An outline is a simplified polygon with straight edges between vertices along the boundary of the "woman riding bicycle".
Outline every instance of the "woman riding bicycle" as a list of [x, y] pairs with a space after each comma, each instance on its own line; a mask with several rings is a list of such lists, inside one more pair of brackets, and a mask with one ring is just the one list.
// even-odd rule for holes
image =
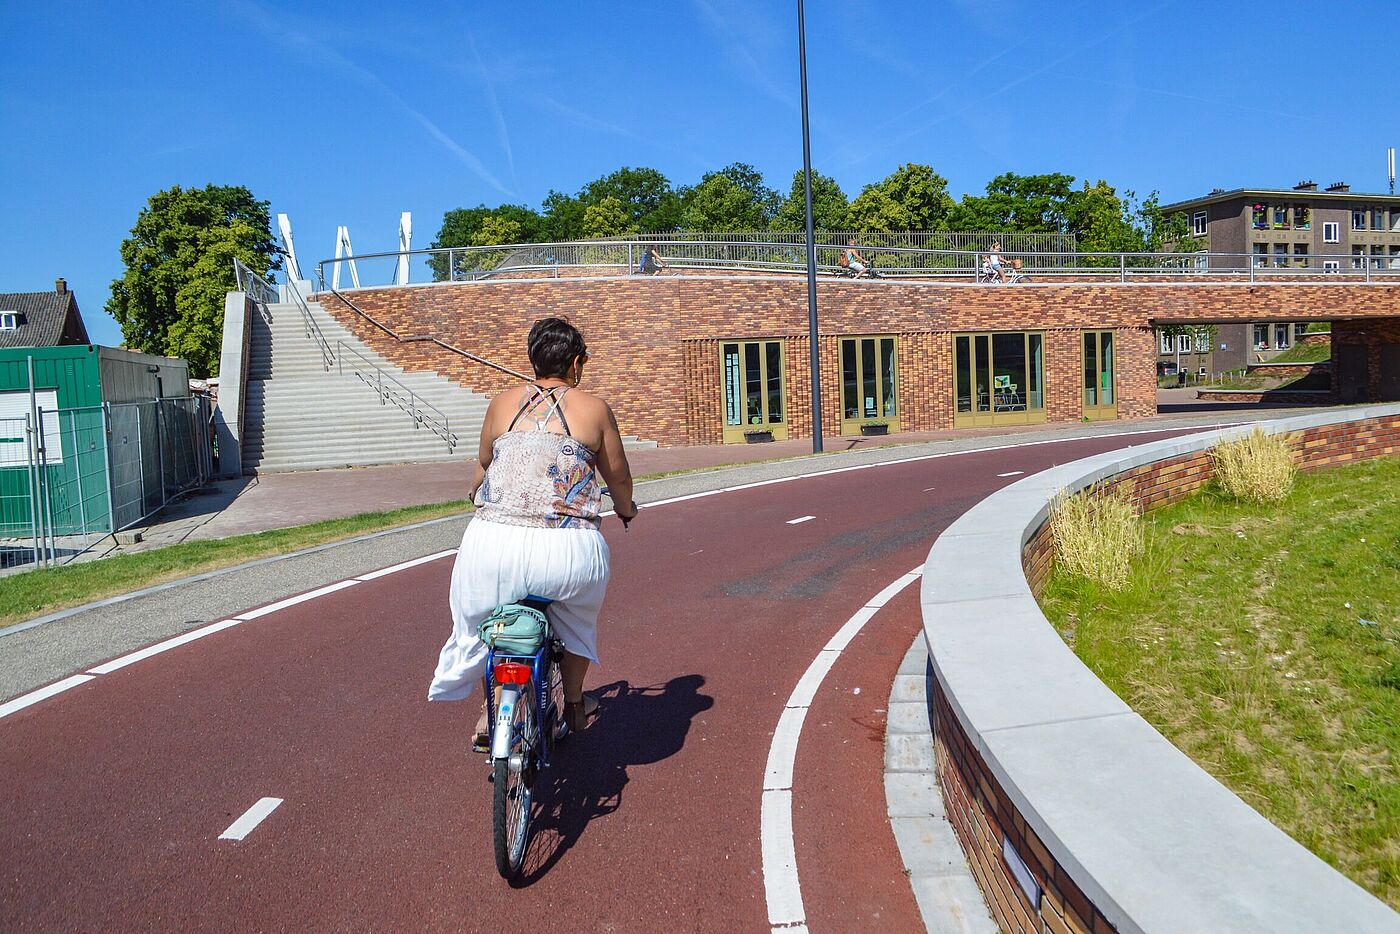
[[[453, 633], [442, 650], [429, 692], [429, 700], [465, 700], [484, 676], [489, 648], [479, 639], [479, 624], [498, 606], [532, 595], [551, 599], [550, 615], [554, 631], [565, 647], [562, 669], [566, 719], [570, 730], [583, 729], [598, 703], [581, 692], [589, 661], [596, 662], [596, 625], [609, 576], [609, 549], [599, 529], [602, 492], [598, 475], [606, 482], [619, 516], [630, 521], [637, 513], [630, 470], [614, 414], [605, 401], [577, 388], [589, 357], [582, 334], [563, 318], [544, 318], [533, 325], [526, 344], [536, 380], [498, 394], [489, 405], [482, 428], [478, 461], [469, 490], [478, 508], [464, 535], [453, 570], [449, 601], [453, 619]], [[486, 726], [483, 715], [476, 740], [483, 743]]]

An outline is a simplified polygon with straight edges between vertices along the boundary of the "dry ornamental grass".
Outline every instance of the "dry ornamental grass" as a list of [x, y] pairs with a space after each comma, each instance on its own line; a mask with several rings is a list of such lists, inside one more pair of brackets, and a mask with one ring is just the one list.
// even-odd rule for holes
[[1257, 425], [1249, 435], [1239, 440], [1219, 444], [1211, 452], [1216, 478], [1222, 488], [1231, 496], [1243, 502], [1266, 503], [1281, 501], [1292, 490], [1297, 471], [1294, 459], [1294, 450], [1285, 436], [1267, 435]]
[[1121, 589], [1127, 582], [1132, 560], [1143, 552], [1143, 536], [1136, 507], [1117, 492], [1094, 495], [1087, 490], [1067, 497], [1062, 493], [1052, 505], [1050, 523], [1057, 561], [1067, 571], [1115, 590]]

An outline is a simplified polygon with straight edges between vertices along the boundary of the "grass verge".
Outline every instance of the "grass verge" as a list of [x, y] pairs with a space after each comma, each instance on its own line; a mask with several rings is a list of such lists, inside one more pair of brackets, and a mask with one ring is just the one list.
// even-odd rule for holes
[[369, 533], [468, 511], [472, 504], [464, 500], [363, 514], [304, 525], [213, 540], [192, 541], [141, 552], [130, 553], [52, 569], [40, 569], [0, 578], [0, 628], [37, 616], [184, 577]]
[[1272, 358], [1267, 362], [1276, 363], [1313, 363], [1331, 360], [1331, 343], [1299, 343]]
[[1282, 503], [1266, 506], [1235, 502], [1212, 488], [1144, 517], [1146, 546], [1126, 588], [1117, 592], [1056, 569], [1040, 601], [1049, 619], [1096, 674], [1184, 752], [1294, 838], [1395, 908], [1400, 909], [1400, 457], [1302, 475]]

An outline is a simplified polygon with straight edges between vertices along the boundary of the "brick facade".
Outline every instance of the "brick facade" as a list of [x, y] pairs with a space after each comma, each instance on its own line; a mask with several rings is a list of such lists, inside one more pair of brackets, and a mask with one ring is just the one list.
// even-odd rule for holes
[[[934, 678], [934, 737], [937, 772], [950, 820], [996, 920], [1003, 931], [1036, 934], [1043, 931], [1083, 934], [1112, 931], [1111, 925], [1029, 827], [971, 742], [948, 702], [943, 686]], [[1310, 470], [1378, 457], [1400, 456], [1400, 415], [1310, 428], [1289, 435], [1300, 470]], [[1205, 450], [1146, 464], [1113, 477], [1093, 487], [1097, 492], [1119, 491], [1141, 510], [1176, 502], [1207, 483], [1213, 474], [1210, 453]], [[1022, 548], [1022, 566], [1033, 593], [1040, 594], [1053, 565], [1053, 547], [1048, 521], [1032, 534]], [[1043, 891], [1040, 906], [1032, 905], [1015, 880], [1002, 854], [1003, 841], [1009, 841]]]
[[[528, 373], [523, 339], [532, 321], [547, 315], [566, 315], [584, 331], [593, 357], [586, 379], [615, 408], [623, 431], [666, 444], [713, 443], [720, 437], [719, 340], [777, 338], [786, 340], [786, 390], [790, 437], [810, 436], [806, 287], [802, 278], [728, 275], [531, 279], [356, 290], [348, 295], [355, 305], [403, 336], [430, 335], [484, 358]], [[1155, 414], [1155, 324], [1271, 319], [1334, 320], [1400, 313], [1400, 285], [1158, 285], [1080, 284], [1014, 287], [968, 287], [934, 283], [826, 280], [819, 283], [824, 430], [839, 430], [840, 336], [891, 334], [898, 336], [900, 426], [907, 431], [953, 427], [953, 334], [978, 331], [1044, 331], [1047, 421], [1075, 421], [1081, 418], [1082, 330], [1115, 332], [1118, 417], [1135, 418]], [[380, 331], [329, 292], [318, 297], [327, 310], [378, 351], [406, 369], [436, 371], [470, 388], [490, 394], [511, 385], [513, 378], [427, 342], [403, 343]]]

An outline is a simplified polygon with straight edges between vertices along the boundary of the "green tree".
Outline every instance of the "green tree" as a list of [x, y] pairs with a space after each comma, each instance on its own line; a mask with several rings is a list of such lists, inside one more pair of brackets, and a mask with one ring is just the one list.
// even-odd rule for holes
[[1113, 187], [1103, 180], [1091, 185], [1086, 179], [1081, 190], [1073, 191], [1063, 208], [1067, 230], [1075, 235], [1078, 250], [1084, 252], [1143, 252], [1146, 247], [1144, 231], [1133, 214], [1133, 197], [1131, 191], [1121, 200]]
[[609, 196], [587, 207], [584, 212], [583, 233], [586, 238], [605, 238], [637, 233], [638, 229], [626, 208], [619, 199]]
[[615, 198], [625, 206], [633, 223], [639, 230], [650, 231], [672, 230], [678, 226], [682, 209], [678, 195], [664, 174], [652, 168], [634, 168], [625, 166], [589, 183], [581, 189], [577, 199], [587, 207], [610, 197]]
[[[494, 218], [498, 221], [509, 221], [515, 225], [515, 238], [508, 240], [495, 240], [488, 245], [507, 243], [537, 242], [545, 237], [547, 230], [546, 218], [529, 207], [509, 204], [491, 208], [482, 204], [472, 208], [460, 208], [447, 211], [437, 236], [429, 247], [435, 249], [444, 249], [477, 245], [476, 237], [488, 220]], [[432, 254], [428, 261], [436, 282], [449, 279], [449, 254]]]
[[985, 196], [965, 195], [949, 219], [951, 229], [970, 231], [1065, 232], [1069, 229], [1067, 207], [1073, 191], [1074, 176], [1058, 173], [1023, 176], [1015, 173], [1003, 173], [987, 184]]
[[744, 163], [735, 163], [716, 172], [706, 173], [699, 184], [687, 191], [684, 198], [685, 206], [682, 222], [686, 229], [696, 231], [766, 231], [779, 203], [778, 194], [763, 184], [761, 173]]
[[141, 351], [182, 357], [190, 363], [191, 374], [199, 378], [217, 374], [222, 334], [224, 295], [236, 287], [232, 261], [236, 257], [262, 276], [280, 267], [279, 252], [271, 233], [268, 202], [257, 200], [246, 187], [209, 185], [199, 188], [172, 187], [152, 195], [120, 249], [126, 272], [112, 283], [106, 309], [122, 327], [125, 344]]
[[850, 206], [850, 222], [855, 229], [868, 232], [946, 229], [948, 215], [955, 205], [947, 190], [947, 180], [935, 172], [930, 166], [910, 163], [900, 166], [882, 181], [866, 186]]
[[[812, 190], [814, 230], [838, 231], [847, 229], [850, 222], [850, 204], [845, 194], [835, 180], [814, 170], [812, 174]], [[803, 171], [795, 172], [789, 194], [779, 206], [772, 224], [773, 230], [788, 231], [805, 231], [805, 191]]]
[[587, 206], [581, 199], [552, 189], [543, 201], [545, 236], [549, 242], [561, 242], [580, 239], [584, 236], [584, 222]]

